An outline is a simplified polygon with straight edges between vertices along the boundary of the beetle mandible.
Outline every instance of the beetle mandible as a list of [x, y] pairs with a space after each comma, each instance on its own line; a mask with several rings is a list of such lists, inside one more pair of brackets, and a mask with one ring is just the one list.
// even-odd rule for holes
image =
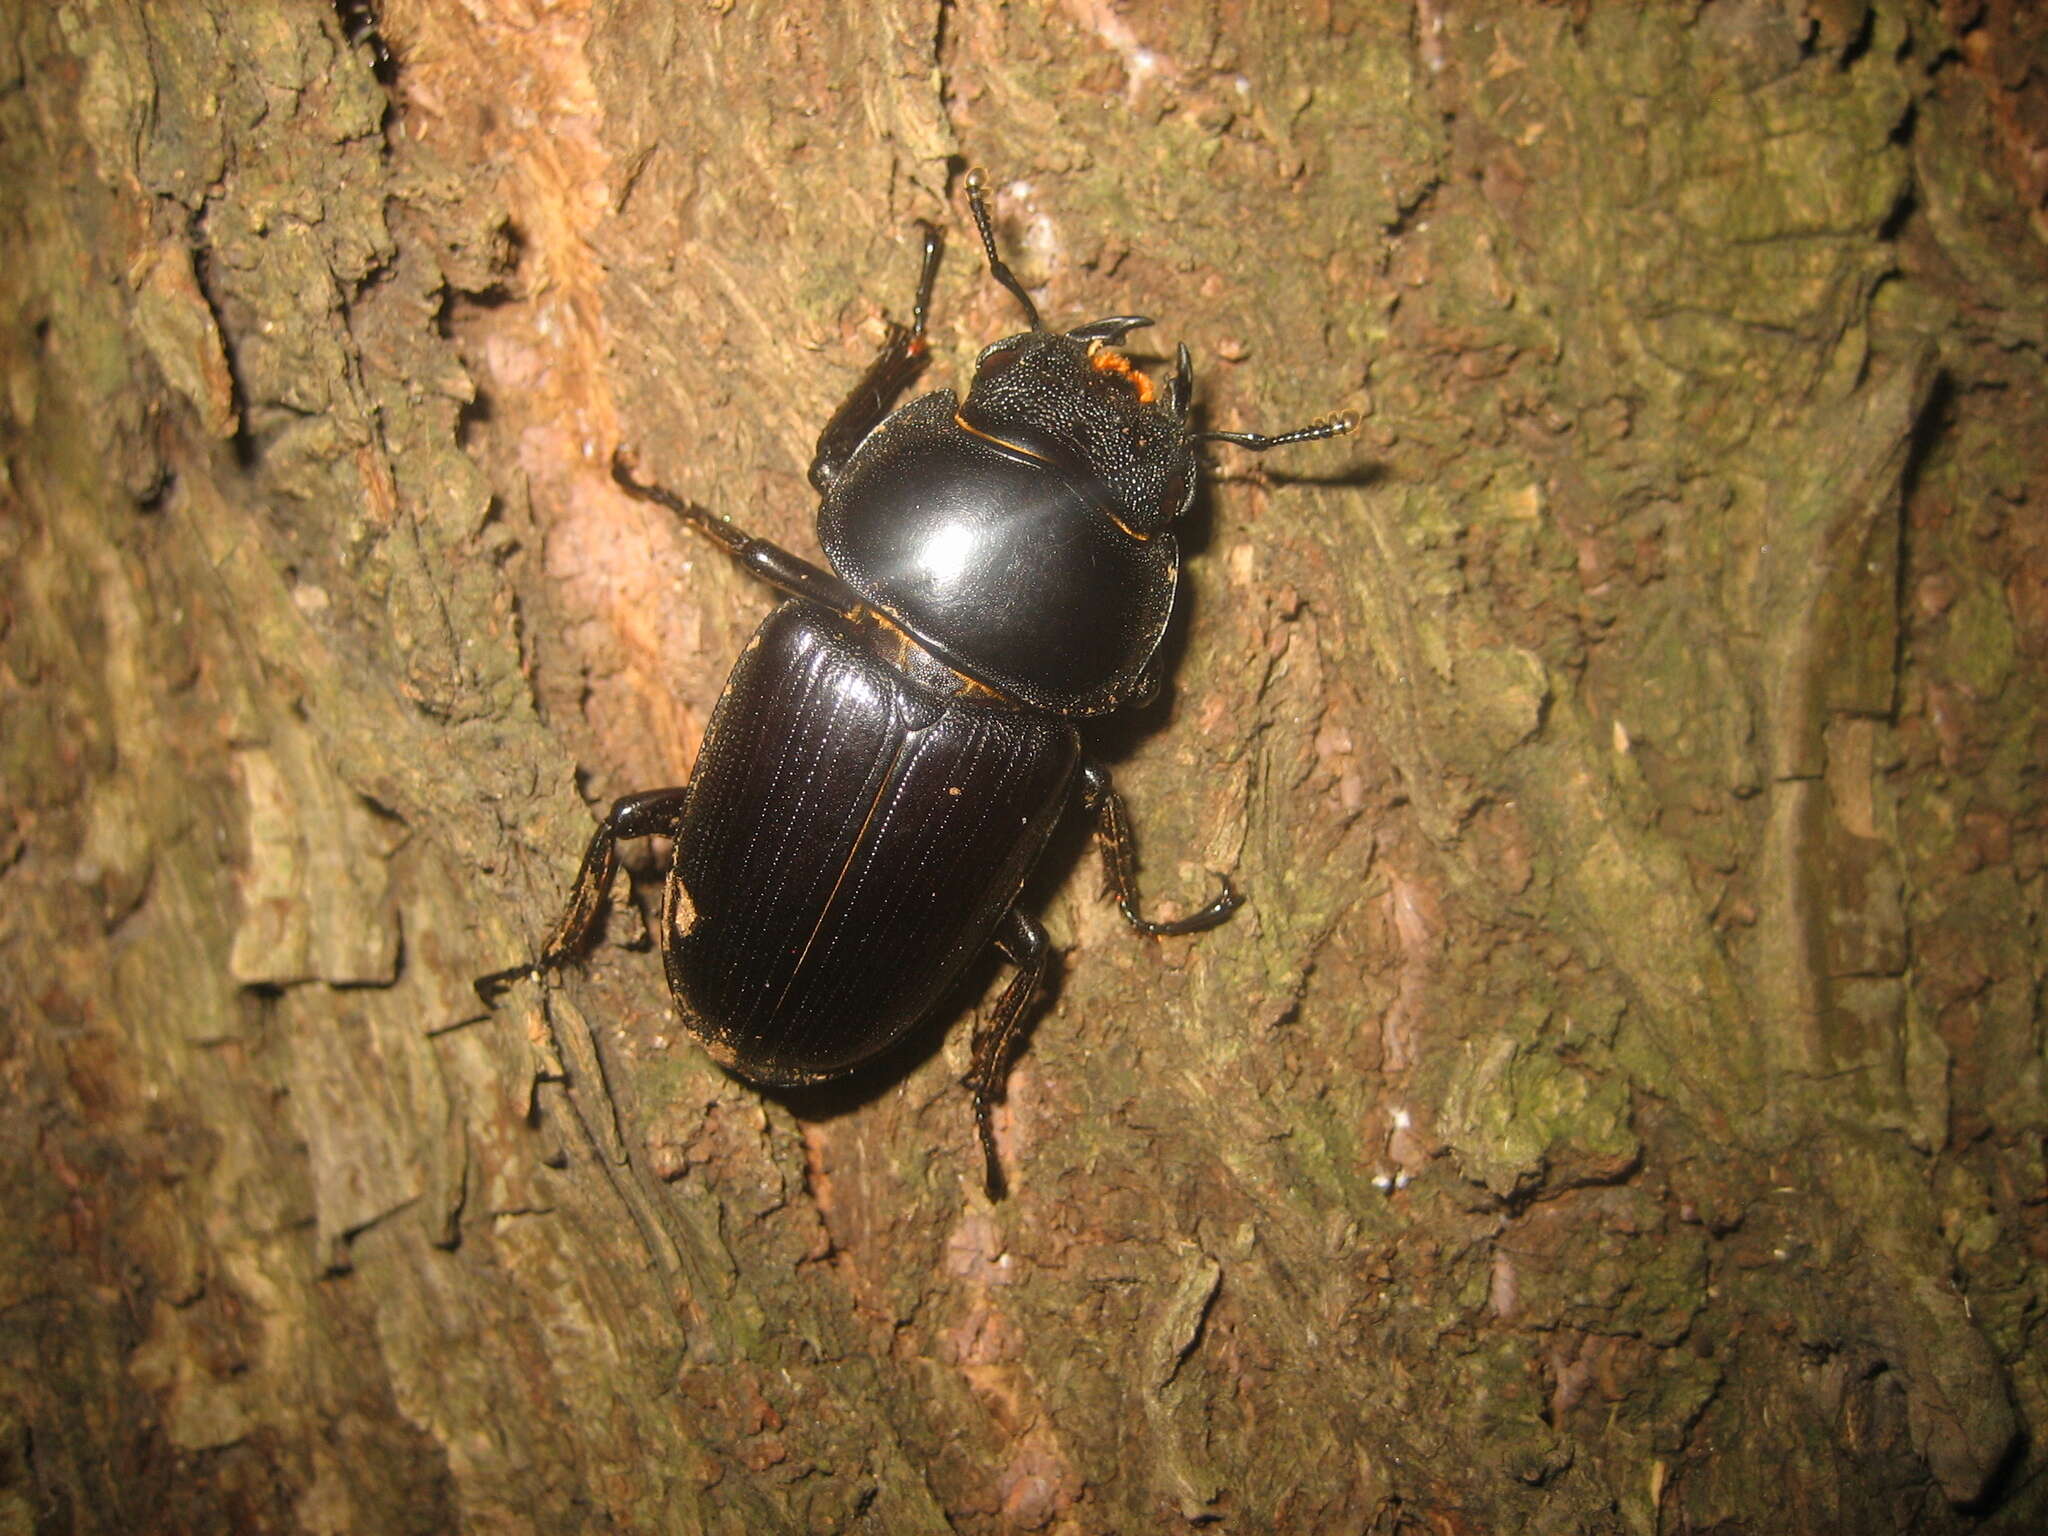
[[973, 1044], [970, 1088], [991, 1198], [1004, 1188], [990, 1117], [1050, 956], [1045, 932], [1015, 902], [1062, 812], [1076, 796], [1092, 811], [1109, 884], [1130, 927], [1150, 936], [1194, 934], [1225, 921], [1241, 900], [1228, 882], [1204, 907], [1174, 922], [1141, 916], [1128, 817], [1106, 770], [1085, 759], [1075, 722], [1151, 698], [1179, 575], [1173, 528], [1196, 497], [1199, 444], [1219, 441], [1259, 452], [1351, 431], [1349, 414], [1278, 434], [1197, 430], [1192, 424], [1193, 368], [1185, 343], [1162, 390], [1118, 349], [1149, 317], [1119, 314], [1052, 331], [996, 248], [984, 172], [973, 170], [965, 190], [990, 274], [1021, 306], [1029, 327], [982, 350], [965, 401], [942, 389], [890, 410], [927, 361], [925, 329], [941, 241], [929, 224], [910, 326], [890, 325], [880, 352], [821, 433], [808, 476], [822, 498], [817, 527], [828, 571], [640, 478], [622, 453], [612, 471], [625, 491], [668, 508], [785, 596], [748, 643], [716, 705], [689, 784], [620, 798], [591, 838], [566, 909], [535, 961], [478, 980], [487, 1002], [517, 978], [568, 959], [587, 943], [615, 875], [619, 840], [663, 835], [674, 844], [657, 931], [669, 987], [685, 1028], [726, 1069], [762, 1085], [793, 1087], [842, 1075], [892, 1045], [932, 1012], [990, 943], [1016, 968]]

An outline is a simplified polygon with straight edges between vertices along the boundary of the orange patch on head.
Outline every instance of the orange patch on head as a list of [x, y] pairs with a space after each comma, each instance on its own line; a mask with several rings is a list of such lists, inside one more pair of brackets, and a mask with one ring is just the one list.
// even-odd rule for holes
[[1120, 375], [1130, 382], [1142, 404], [1153, 403], [1157, 390], [1150, 378], [1134, 366], [1126, 356], [1110, 347], [1099, 345], [1091, 351], [1090, 363], [1098, 371]]

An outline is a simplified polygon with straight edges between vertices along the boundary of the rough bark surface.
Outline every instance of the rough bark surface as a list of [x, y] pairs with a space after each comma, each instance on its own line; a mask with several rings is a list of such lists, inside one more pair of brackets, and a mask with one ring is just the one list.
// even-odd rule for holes
[[[1139, 1531], [2026, 1531], [2048, 1516], [2043, 926], [2048, 852], [2048, 31], [2018, 4], [1762, 0], [1669, 4], [873, 4], [10, 0], [0, 41], [0, 962], [0, 1531]], [[810, 549], [809, 443], [910, 294], [919, 217], [949, 226], [932, 383], [1016, 322], [964, 237], [960, 171], [990, 165], [1013, 262], [1056, 321], [1139, 310], [1191, 344], [1212, 425], [1274, 427], [1357, 409], [1360, 435], [1263, 465], [1225, 448], [1191, 545], [1169, 697], [1096, 735], [1131, 800], [1154, 897], [1194, 901], [1227, 868], [1252, 904], [1197, 942], [1133, 939], [1070, 835], [1031, 889], [1064, 963], [998, 1122], [1014, 1195], [986, 1201], [960, 1076], [993, 965], [913, 1050], [834, 1093], [774, 1099], [728, 1078], [679, 1032], [625, 891], [589, 964], [481, 1010], [470, 978], [532, 952], [609, 797], [684, 780], [725, 671], [770, 599], [702, 542], [608, 483], [612, 447], [758, 534]]]

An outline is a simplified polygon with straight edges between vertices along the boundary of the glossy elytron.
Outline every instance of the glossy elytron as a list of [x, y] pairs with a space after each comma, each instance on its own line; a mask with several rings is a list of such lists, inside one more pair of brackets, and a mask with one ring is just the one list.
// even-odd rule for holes
[[[1129, 824], [1107, 773], [1084, 759], [1075, 721], [1149, 696], [1179, 574], [1173, 527], [1195, 497], [1200, 443], [1221, 440], [1258, 451], [1349, 431], [1347, 417], [1276, 435], [1197, 431], [1191, 419], [1193, 371], [1185, 345], [1159, 388], [1117, 348], [1147, 318], [1123, 314], [1052, 332], [996, 250], [981, 173], [973, 172], [966, 193], [991, 274], [1022, 305], [1030, 327], [985, 349], [964, 402], [945, 389], [889, 410], [926, 361], [924, 330], [940, 242], [929, 226], [912, 325], [892, 328], [880, 354], [821, 435], [811, 468], [828, 571], [636, 478], [622, 457], [613, 468], [624, 489], [672, 509], [785, 595], [738, 660], [708, 728], [690, 785], [620, 799], [593, 837], [564, 915], [537, 963], [554, 966], [586, 943], [615, 874], [618, 840], [659, 834], [674, 842], [658, 935], [670, 989], [685, 1026], [723, 1066], [757, 1083], [791, 1085], [837, 1076], [883, 1051], [938, 1008], [968, 965], [992, 943], [1017, 969], [976, 1040], [969, 1079], [991, 1195], [1002, 1185], [990, 1119], [1026, 1014], [1050, 961], [1045, 935], [1015, 901], [1060, 816], [1076, 796], [1093, 811], [1109, 879], [1129, 924], [1147, 935], [1189, 934], [1224, 922], [1239, 902], [1230, 885], [1188, 918], [1161, 923], [1139, 916]], [[487, 999], [532, 968], [514, 967], [478, 982]]]

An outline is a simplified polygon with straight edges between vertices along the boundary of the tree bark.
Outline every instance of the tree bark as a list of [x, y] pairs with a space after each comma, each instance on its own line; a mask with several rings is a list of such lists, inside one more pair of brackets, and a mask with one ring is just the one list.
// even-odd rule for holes
[[[0, 892], [6, 1183], [0, 1230], [0, 1530], [486, 1531], [2022, 1531], [2048, 1516], [2043, 926], [2048, 910], [2048, 394], [2048, 25], [2011, 3], [1730, 0], [1710, 5], [842, 6], [528, 0], [14, 4], [0, 39], [0, 433]], [[610, 798], [684, 780], [725, 673], [772, 600], [696, 535], [610, 484], [612, 449], [752, 532], [811, 551], [810, 443], [912, 293], [920, 218], [948, 228], [927, 384], [953, 383], [1017, 312], [980, 266], [958, 188], [971, 164], [993, 170], [1005, 250], [1053, 324], [1139, 311], [1191, 346], [1208, 424], [1276, 430], [1346, 408], [1362, 431], [1267, 462], [1221, 447], [1186, 552], [1167, 697], [1090, 735], [1130, 798], [1153, 898], [1191, 907], [1227, 869], [1251, 904], [1202, 939], [1128, 934], [1072, 828], [1029, 889], [1062, 961], [997, 1123], [1012, 1196], [986, 1200], [961, 1073], [1002, 974], [991, 964], [910, 1050], [828, 1092], [767, 1095], [724, 1074], [680, 1030], [625, 885], [589, 962], [480, 1007], [471, 978], [532, 955]]]

